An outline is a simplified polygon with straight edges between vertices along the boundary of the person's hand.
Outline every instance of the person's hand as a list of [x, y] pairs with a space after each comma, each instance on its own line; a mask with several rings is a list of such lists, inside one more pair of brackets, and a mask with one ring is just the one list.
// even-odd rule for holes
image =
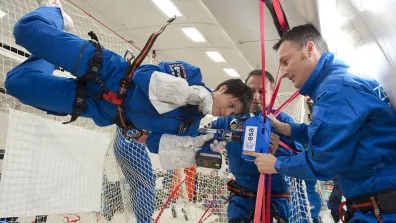
[[226, 142], [224, 141], [222, 141], [214, 140], [213, 143], [210, 144], [210, 150], [214, 152], [218, 152], [223, 148], [226, 146]]
[[213, 133], [209, 133], [207, 134], [203, 134], [196, 137], [191, 138], [194, 140], [193, 147], [197, 150], [203, 149], [202, 148], [206, 142], [207, 142], [213, 139], [214, 138], [214, 134]]
[[280, 137], [276, 134], [275, 133], [271, 133], [270, 136], [270, 148], [273, 155], [275, 155], [276, 151], [278, 150], [280, 141]]
[[272, 114], [268, 114], [267, 117], [271, 120], [272, 126], [274, 129], [278, 131], [278, 130], [280, 127], [282, 123], [283, 122], [281, 122], [275, 118], [275, 116], [271, 113]]
[[277, 161], [277, 158], [271, 154], [264, 154], [253, 152], [247, 151], [243, 154], [246, 155], [256, 157], [255, 161], [254, 162], [256, 165], [260, 173], [269, 174], [276, 174], [277, 172], [274, 166], [276, 161]]
[[[214, 134], [211, 133], [203, 135], [200, 135], [196, 137], [184, 136], [180, 136], [165, 134], [162, 135], [159, 145], [159, 149], [158, 152], [162, 169], [169, 170], [180, 168], [187, 168], [193, 166], [195, 163], [195, 156], [197, 151], [202, 149], [203, 146], [214, 138]], [[217, 142], [215, 139], [214, 142], [209, 145], [210, 149], [214, 151], [218, 150], [222, 147], [224, 147], [224, 142]]]
[[[206, 144], [205, 143], [213, 139], [214, 138], [214, 134], [212, 133], [208, 133], [210, 134], [201, 135], [197, 137], [195, 137], [196, 139], [196, 143], [195, 141], [194, 145], [196, 151], [203, 149], [202, 147]], [[226, 142], [225, 141], [221, 141], [215, 140], [209, 145], [209, 149], [214, 152], [219, 152], [226, 144]]]
[[206, 87], [193, 85], [189, 87], [189, 94], [187, 100], [187, 104], [196, 105], [201, 105], [202, 107], [202, 112], [205, 116], [207, 114], [212, 114], [212, 109], [213, 101], [212, 94], [205, 88]]

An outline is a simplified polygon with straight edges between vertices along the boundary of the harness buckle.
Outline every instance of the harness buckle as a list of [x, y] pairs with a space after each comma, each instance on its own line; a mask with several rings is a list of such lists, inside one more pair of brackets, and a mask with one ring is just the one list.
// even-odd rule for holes
[[123, 98], [121, 97], [116, 93], [111, 91], [108, 91], [102, 94], [103, 99], [109, 102], [118, 106], [121, 106], [123, 103]]

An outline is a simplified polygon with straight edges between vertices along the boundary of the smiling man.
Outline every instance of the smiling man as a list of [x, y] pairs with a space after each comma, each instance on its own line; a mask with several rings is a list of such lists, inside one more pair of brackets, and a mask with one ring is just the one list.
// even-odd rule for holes
[[[294, 140], [310, 145], [308, 149], [293, 157], [275, 157], [269, 154], [246, 153], [257, 157], [255, 162], [260, 172], [270, 174], [277, 173], [291, 176], [302, 179], [310, 179], [329, 180], [338, 175], [341, 188], [347, 200], [347, 204], [352, 223], [363, 222], [396, 222], [396, 146], [396, 114], [390, 106], [389, 101], [381, 86], [372, 78], [353, 72], [348, 65], [336, 58], [334, 54], [328, 52], [327, 45], [320, 33], [310, 24], [296, 27], [286, 33], [274, 47], [278, 52], [279, 61], [285, 76], [291, 80], [302, 95], [309, 95], [315, 104], [310, 125], [302, 124], [289, 124], [281, 122], [271, 116], [273, 128], [284, 135], [289, 136]], [[378, 90], [382, 93], [379, 98]]]

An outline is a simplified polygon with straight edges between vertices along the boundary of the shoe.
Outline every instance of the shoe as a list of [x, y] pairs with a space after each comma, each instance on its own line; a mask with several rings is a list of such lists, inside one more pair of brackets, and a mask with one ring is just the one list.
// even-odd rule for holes
[[40, 7], [56, 7], [60, 8], [63, 19], [64, 25], [63, 30], [67, 32], [71, 32], [73, 29], [74, 25], [73, 21], [69, 15], [65, 13], [65, 12], [60, 1], [61, 0], [37, 0], [38, 3]]

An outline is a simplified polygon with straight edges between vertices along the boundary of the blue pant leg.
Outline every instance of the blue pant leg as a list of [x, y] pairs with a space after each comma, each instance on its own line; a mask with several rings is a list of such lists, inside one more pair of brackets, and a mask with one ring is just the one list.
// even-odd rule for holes
[[139, 223], [143, 223], [150, 222], [154, 213], [155, 203], [155, 182], [154, 175], [152, 171], [152, 165], [146, 149], [141, 145], [132, 141], [127, 141], [122, 135], [121, 131], [118, 129], [115, 144], [115, 153], [117, 160], [126, 179], [131, 188], [129, 192], [130, 201], [133, 205], [134, 212]]
[[271, 216], [274, 216], [275, 212], [275, 208], [279, 216], [283, 217], [284, 219], [289, 220], [290, 214], [290, 207], [289, 202], [287, 198], [275, 198], [271, 199]]
[[33, 55], [30, 58], [7, 73], [7, 76], [5, 82], [5, 86], [7, 93], [15, 97], [20, 101], [25, 104], [48, 111], [71, 114], [75, 96], [75, 89], [76, 85], [74, 79], [54, 76], [52, 74], [54, 70], [54, 65], [47, 62]]
[[[370, 212], [366, 214], [363, 214], [359, 212], [357, 212], [353, 215], [355, 216], [348, 222], [351, 223], [377, 223], [379, 222], [375, 216], [374, 213]], [[396, 221], [396, 213], [392, 213], [394, 214], [381, 214], [381, 219], [383, 223], [395, 223]]]
[[249, 215], [250, 213], [253, 209], [255, 205], [256, 200], [255, 199], [245, 198], [236, 195], [231, 198], [228, 205], [227, 215], [229, 220], [237, 219], [242, 220], [249, 221]]
[[313, 220], [314, 223], [317, 222], [318, 222], [319, 214], [322, 204], [320, 195], [316, 192], [316, 187], [315, 189], [316, 181], [317, 180], [307, 180], [305, 181], [306, 185], [308, 198], [311, 208], [311, 216]]
[[[52, 75], [55, 67], [54, 65], [33, 55], [31, 57], [7, 73], [5, 82], [5, 86], [7, 93], [13, 96], [23, 103], [46, 111], [67, 114], [71, 114], [75, 98], [75, 92], [76, 84], [74, 79], [56, 76]], [[99, 114], [97, 105], [92, 98], [86, 98], [87, 108], [81, 115], [85, 117], [98, 117], [103, 123], [106, 119]]]
[[33, 54], [51, 63], [61, 67], [78, 77], [80, 77], [87, 72], [89, 58], [90, 59], [96, 51], [94, 46], [86, 40], [84, 40], [72, 34], [63, 31], [63, 19], [60, 13], [60, 9], [56, 7], [42, 7], [25, 15], [14, 25], [14, 36], [17, 44], [25, 48]]
[[338, 177], [335, 177], [333, 180], [333, 189], [330, 195], [329, 200], [329, 204], [331, 212], [331, 214], [333, 218], [336, 222], [340, 220], [339, 211], [339, 206], [341, 202], [342, 198], [342, 192], [340, 186], [339, 187]]

